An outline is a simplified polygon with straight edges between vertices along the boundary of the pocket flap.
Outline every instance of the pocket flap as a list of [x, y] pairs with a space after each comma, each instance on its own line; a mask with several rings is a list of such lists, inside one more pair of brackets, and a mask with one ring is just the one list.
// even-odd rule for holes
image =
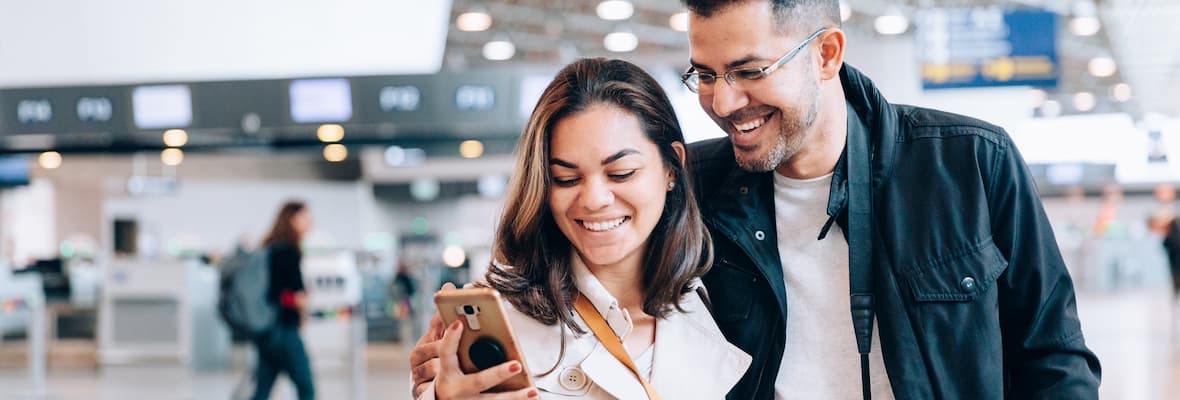
[[908, 271], [905, 279], [912, 292], [914, 299], [919, 302], [944, 301], [971, 301], [989, 289], [1009, 264], [990, 238], [977, 247], [964, 253], [946, 260], [942, 260], [931, 265], [919, 266]]

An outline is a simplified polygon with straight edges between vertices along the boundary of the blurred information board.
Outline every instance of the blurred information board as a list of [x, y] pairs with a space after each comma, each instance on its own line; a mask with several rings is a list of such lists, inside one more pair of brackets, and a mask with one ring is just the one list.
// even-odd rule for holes
[[[344, 142], [376, 142], [400, 139], [415, 140], [493, 139], [517, 137], [527, 117], [525, 104], [529, 111], [552, 74], [512, 70], [489, 70], [432, 74], [234, 81], [152, 83], [115, 86], [0, 89], [0, 153], [55, 149], [103, 151], [113, 146], [163, 147], [159, 134], [169, 129], [185, 129], [192, 137], [218, 138], [214, 141], [204, 140], [202, 146], [247, 146], [262, 142], [290, 144], [318, 143], [314, 127], [324, 123], [340, 124], [349, 132]], [[18, 136], [26, 144], [18, 148], [3, 138]], [[105, 139], [67, 142], [62, 139], [93, 136]], [[528, 99], [522, 101], [522, 90], [529, 90]]]
[[1055, 87], [1061, 71], [1056, 49], [1057, 27], [1056, 13], [1037, 10], [1009, 10], [993, 7], [976, 8], [931, 9], [919, 11], [916, 17], [916, 33], [920, 57], [921, 75], [924, 89], [1004, 86], [1024, 86]]

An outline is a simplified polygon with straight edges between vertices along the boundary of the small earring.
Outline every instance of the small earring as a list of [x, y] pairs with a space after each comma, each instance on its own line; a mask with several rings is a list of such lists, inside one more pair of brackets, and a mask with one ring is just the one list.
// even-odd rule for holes
[[674, 181], [670, 181], [669, 183], [668, 181], [668, 188], [669, 190], [673, 190], [675, 187], [675, 183]]

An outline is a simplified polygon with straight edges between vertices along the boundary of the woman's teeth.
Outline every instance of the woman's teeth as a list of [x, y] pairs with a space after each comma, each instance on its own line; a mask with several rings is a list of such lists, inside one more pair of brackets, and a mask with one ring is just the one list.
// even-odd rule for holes
[[594, 222], [586, 221], [580, 221], [583, 226], [589, 230], [599, 232], [607, 231], [615, 228], [621, 225], [629, 217], [621, 217], [614, 220]]

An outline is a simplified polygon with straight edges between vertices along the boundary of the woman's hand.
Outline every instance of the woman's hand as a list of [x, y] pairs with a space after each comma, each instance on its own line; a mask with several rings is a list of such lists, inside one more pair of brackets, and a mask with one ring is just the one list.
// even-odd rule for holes
[[466, 399], [499, 400], [517, 399], [524, 400], [537, 398], [538, 390], [531, 387], [509, 392], [482, 394], [486, 391], [521, 373], [526, 373], [518, 361], [509, 361], [476, 373], [464, 374], [460, 368], [457, 354], [463, 325], [461, 321], [455, 321], [444, 333], [442, 339], [438, 342], [439, 370], [435, 380], [435, 393], [438, 400]]

